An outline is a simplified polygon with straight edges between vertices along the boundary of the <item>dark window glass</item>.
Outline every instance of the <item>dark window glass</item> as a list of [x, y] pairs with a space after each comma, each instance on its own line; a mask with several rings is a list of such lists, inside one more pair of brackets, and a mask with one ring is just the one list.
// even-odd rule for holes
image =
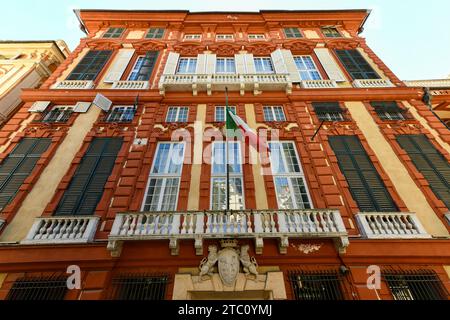
[[343, 113], [343, 111], [340, 106], [338, 102], [313, 102], [313, 107], [316, 114], [321, 121], [344, 121], [345, 119]]
[[41, 155], [47, 150], [51, 143], [51, 139], [47, 138], [23, 138], [11, 153], [0, 165], [0, 210], [1, 210], [12, 201], [21, 186], [25, 180], [32, 172]]
[[109, 59], [113, 51], [107, 50], [100, 50], [98, 51], [92, 51], [88, 52], [86, 56], [82, 59], [71, 73], [67, 79], [68, 80], [95, 80]]
[[437, 275], [433, 271], [425, 270], [418, 270], [418, 271], [386, 272], [382, 273], [395, 300], [446, 300], [449, 298], [448, 294]]
[[370, 159], [359, 140], [356, 136], [329, 136], [329, 142], [338, 160], [339, 166], [346, 179], [353, 197], [362, 212], [397, 212], [398, 209]]
[[314, 272], [300, 271], [290, 272], [289, 277], [296, 300], [305, 300], [309, 301], [313, 300], [344, 300], [341, 284], [342, 281], [337, 271], [332, 270], [330, 271], [324, 271]]
[[15, 281], [5, 300], [34, 301], [45, 301], [64, 300], [66, 294], [68, 290], [66, 280], [66, 278], [62, 277], [31, 278], [27, 278], [23, 277]]
[[122, 35], [125, 29], [123, 28], [109, 28], [105, 34], [104, 33], [103, 38], [120, 38]]
[[138, 60], [129, 77], [130, 82], [131, 81], [148, 81], [150, 78], [152, 73], [158, 56], [158, 52], [156, 51], [148, 51], [144, 57], [138, 58]]
[[373, 69], [370, 65], [364, 58], [358, 50], [353, 49], [351, 50], [336, 50], [336, 54], [346, 69], [353, 79], [380, 79], [380, 77]]
[[112, 289], [109, 295], [109, 300], [164, 300], [165, 298], [169, 277], [166, 275], [124, 275], [113, 279], [112, 284]]
[[435, 195], [450, 209], [450, 164], [447, 160], [432, 144], [425, 135], [401, 135], [397, 137], [397, 141], [401, 147], [405, 150], [417, 169], [426, 179]]
[[322, 29], [322, 33], [323, 33], [325, 37], [330, 38], [337, 38], [342, 37], [338, 30], [336, 28], [332, 27], [325, 27], [323, 28]]
[[76, 171], [56, 210], [56, 215], [89, 215], [93, 214], [103, 194], [104, 187], [114, 167], [114, 163], [118, 153], [122, 145], [122, 138], [94, 138]]
[[284, 28], [284, 31], [286, 38], [301, 38], [303, 37], [299, 29], [300, 28]]
[[159, 39], [163, 38], [165, 30], [164, 28], [150, 28], [147, 34], [146, 33], [146, 38], [151, 39]]

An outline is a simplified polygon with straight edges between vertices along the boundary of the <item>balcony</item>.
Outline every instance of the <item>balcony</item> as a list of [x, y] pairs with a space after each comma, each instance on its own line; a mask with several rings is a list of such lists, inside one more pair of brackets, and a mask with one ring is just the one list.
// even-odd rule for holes
[[188, 239], [195, 240], [194, 245], [198, 256], [203, 254], [203, 239], [240, 238], [247, 238], [254, 239], [256, 254], [262, 254], [265, 238], [279, 239], [279, 253], [286, 254], [290, 238], [313, 239], [332, 238], [340, 252], [345, 252], [348, 242], [348, 236], [339, 211], [331, 210], [304, 210], [252, 211], [248, 210], [228, 212], [220, 211], [192, 212], [153, 212], [121, 213], [116, 216], [109, 238], [108, 248], [114, 257], [120, 255], [121, 246], [123, 241], [150, 240], [168, 239], [172, 255], [179, 255], [179, 241]]
[[336, 82], [333, 80], [305, 80], [301, 81], [301, 87], [307, 89], [319, 89], [332, 88], [336, 88], [338, 87]]
[[149, 82], [147, 81], [115, 81], [112, 86], [112, 89], [123, 90], [147, 90], [149, 87]]
[[366, 238], [373, 239], [419, 239], [432, 238], [425, 230], [417, 217], [414, 213], [386, 213], [360, 213], [355, 216], [361, 232]]
[[188, 91], [192, 90], [194, 97], [200, 92], [207, 92], [208, 95], [212, 95], [212, 91], [224, 91], [227, 86], [230, 91], [239, 91], [241, 95], [245, 95], [245, 91], [253, 91], [254, 95], [258, 95], [264, 91], [276, 91], [283, 90], [288, 94], [292, 94], [292, 83], [288, 74], [206, 74], [202, 75], [196, 74], [178, 74], [174, 75], [163, 75], [160, 80], [159, 85], [160, 94], [163, 95], [167, 92], [172, 91]]
[[36, 219], [32, 227], [25, 240], [22, 241], [21, 244], [62, 244], [85, 243], [91, 242], [94, 237], [99, 219], [98, 217], [88, 216], [63, 216], [59, 217], [41, 217]]
[[55, 84], [52, 88], [53, 89], [59, 89], [80, 90], [86, 90], [93, 89], [94, 87], [94, 83], [93, 81], [73, 80], [66, 80]]
[[357, 79], [359, 80], [354, 80], [353, 85], [354, 87], [359, 88], [378, 88], [395, 87], [391, 82], [390, 80], [384, 79]]

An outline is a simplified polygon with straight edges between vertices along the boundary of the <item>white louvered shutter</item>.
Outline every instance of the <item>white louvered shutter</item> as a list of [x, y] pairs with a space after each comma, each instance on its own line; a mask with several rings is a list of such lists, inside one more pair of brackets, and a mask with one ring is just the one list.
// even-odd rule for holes
[[168, 58], [165, 66], [163, 74], [166, 75], [172, 75], [176, 73], [177, 66], [180, 54], [175, 52], [169, 52]]
[[243, 54], [235, 54], [235, 58], [236, 72], [238, 74], [244, 74], [246, 73], [245, 58]]
[[338, 82], [342, 82], [347, 81], [339, 66], [336, 61], [332, 56], [328, 48], [316, 48], [314, 50], [318, 58], [326, 72], [331, 80], [334, 80]]
[[206, 72], [206, 63], [207, 55], [205, 54], [198, 54], [197, 57], [196, 74], [205, 74]]
[[246, 73], [249, 74], [255, 74], [256, 72], [255, 65], [253, 57], [253, 54], [244, 54], [246, 69]]
[[131, 60], [134, 54], [135, 50], [136, 49], [120, 49], [104, 81], [106, 83], [112, 83], [120, 80], [127, 67]]
[[44, 112], [46, 109], [51, 103], [50, 101], [36, 101], [30, 108], [28, 111], [31, 112]]
[[297, 67], [295, 63], [294, 58], [290, 50], [284, 49], [281, 50], [283, 56], [284, 62], [286, 66], [287, 70], [287, 73], [289, 73], [291, 81], [295, 83], [296, 82], [301, 82], [301, 78]]
[[86, 113], [89, 109], [92, 103], [90, 102], [77, 102], [77, 103], [74, 107], [73, 112], [82, 113]]
[[205, 70], [207, 74], [213, 74], [215, 73], [216, 65], [216, 54], [207, 54], [206, 57], [206, 70]]
[[288, 73], [287, 67], [284, 61], [284, 58], [283, 53], [281, 49], [278, 49], [271, 53], [271, 55], [272, 61], [274, 66], [275, 72], [279, 74], [284, 74]]

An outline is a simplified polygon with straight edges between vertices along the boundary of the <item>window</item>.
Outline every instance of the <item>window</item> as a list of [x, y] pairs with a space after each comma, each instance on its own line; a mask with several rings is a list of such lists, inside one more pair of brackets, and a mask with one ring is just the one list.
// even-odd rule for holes
[[23, 277], [15, 281], [6, 298], [6, 300], [31, 301], [55, 301], [64, 300], [68, 290], [66, 280], [68, 278], [61, 276], [55, 277], [45, 277], [41, 278], [35, 277]]
[[201, 40], [201, 34], [187, 34], [184, 36], [184, 40]]
[[140, 56], [138, 57], [134, 66], [128, 78], [129, 81], [148, 81], [150, 78], [154, 68], [158, 55], [158, 51], [148, 51], [145, 56]]
[[25, 180], [32, 172], [36, 164], [39, 160], [42, 154], [46, 152], [51, 143], [51, 138], [23, 138], [20, 142], [0, 165], [0, 210], [1, 210], [12, 201], [21, 186]]
[[279, 209], [311, 209], [311, 203], [307, 187], [295, 146], [293, 142], [286, 142], [268, 142], [271, 149], [270, 157], [275, 187]]
[[351, 194], [362, 212], [397, 212], [398, 209], [370, 159], [363, 147], [357, 136], [329, 136], [329, 142], [337, 158], [340, 169], [345, 177], [349, 186]]
[[295, 56], [294, 59], [295, 63], [300, 74], [301, 79], [304, 80], [320, 80], [322, 79], [320, 74], [311, 56]]
[[187, 122], [188, 120], [188, 116], [189, 108], [187, 107], [169, 107], [168, 112], [166, 118], [166, 122]]
[[146, 196], [144, 197], [143, 211], [175, 211], [177, 207], [179, 187], [180, 187], [180, 180], [184, 158], [184, 143], [161, 142], [158, 145], [148, 183]]
[[[215, 109], [215, 121], [218, 122], [224, 122], [226, 121], [225, 117], [225, 113], [226, 107], [224, 106], [216, 106]], [[234, 106], [229, 106], [230, 109], [233, 110], [234, 113], [236, 113], [236, 107]]]
[[281, 106], [264, 106], [263, 109], [264, 116], [264, 120], [268, 122], [275, 121], [286, 121], [286, 120], [283, 109]]
[[265, 35], [263, 34], [249, 34], [248, 37], [249, 40], [263, 40], [265, 39]]
[[342, 280], [337, 271], [331, 270], [333, 271], [325, 271], [311, 272], [301, 271], [289, 272], [289, 277], [294, 293], [296, 300], [344, 300], [341, 284]]
[[[226, 159], [225, 142], [214, 142], [212, 146], [212, 157], [211, 162], [212, 166], [211, 177], [211, 210], [226, 210], [227, 205], [226, 164]], [[245, 208], [244, 198], [242, 168], [241, 151], [239, 142], [228, 142], [230, 186], [230, 210], [241, 210]]]
[[116, 122], [123, 123], [130, 122], [133, 120], [135, 113], [135, 107], [133, 106], [114, 106], [112, 110], [107, 114], [105, 118], [106, 122]]
[[60, 123], [67, 122], [73, 112], [73, 106], [55, 106], [48, 112], [43, 114], [42, 117], [42, 122], [53, 123]]
[[140, 275], [122, 275], [112, 279], [112, 290], [109, 295], [109, 300], [141, 300], [139, 301], [148, 300], [164, 300], [166, 294], [167, 286], [169, 282], [169, 277], [166, 275], [148, 275], [144, 274]]
[[342, 37], [337, 28], [333, 27], [323, 27], [322, 30], [323, 35], [327, 38], [338, 38]]
[[67, 80], [95, 80], [109, 59], [113, 51], [105, 50], [101, 50], [99, 51], [89, 51], [86, 55], [78, 64], [68, 77]]
[[395, 271], [383, 272], [384, 277], [393, 296], [394, 300], [448, 300], [448, 294], [442, 284], [437, 275], [433, 271], [425, 270], [412, 271], [407, 271], [401, 272]]
[[271, 58], [269, 57], [254, 57], [255, 68], [257, 73], [274, 73], [274, 69]]
[[232, 74], [236, 73], [235, 60], [234, 58], [217, 58], [216, 63], [216, 73], [232, 73]]
[[343, 111], [340, 106], [338, 102], [313, 102], [312, 104], [315, 112], [319, 120], [324, 121], [344, 121]]
[[86, 153], [83, 157], [74, 174], [67, 189], [64, 193], [57, 207], [55, 214], [59, 216], [82, 215], [93, 215], [98, 203], [103, 195], [104, 187], [113, 170], [116, 158], [122, 145], [122, 138], [94, 138], [90, 144]]
[[216, 39], [219, 40], [233, 40], [234, 38], [233, 34], [218, 34], [217, 36], [216, 34]]
[[103, 38], [120, 38], [122, 35], [125, 29], [123, 28], [109, 28], [105, 34], [104, 33]]
[[370, 65], [364, 58], [358, 50], [355, 49], [351, 50], [336, 50], [336, 53], [341, 62], [344, 66], [353, 79], [380, 79], [380, 77], [373, 69]]
[[145, 37], [145, 38], [150, 39], [162, 39], [164, 35], [165, 29], [163, 28], [150, 28], [147, 33]]
[[397, 141], [402, 148], [407, 152], [417, 170], [422, 174], [429, 184], [431, 189], [438, 199], [439, 198], [450, 210], [450, 164], [447, 160], [434, 146], [425, 135], [401, 135], [397, 137]]
[[177, 73], [182, 74], [193, 74], [196, 72], [197, 58], [180, 58], [179, 61], [177, 71]]
[[405, 110], [401, 109], [396, 102], [371, 102], [371, 105], [375, 110], [378, 116], [381, 120], [405, 120]]
[[303, 37], [299, 29], [300, 28], [284, 28], [284, 33], [286, 38], [301, 38]]

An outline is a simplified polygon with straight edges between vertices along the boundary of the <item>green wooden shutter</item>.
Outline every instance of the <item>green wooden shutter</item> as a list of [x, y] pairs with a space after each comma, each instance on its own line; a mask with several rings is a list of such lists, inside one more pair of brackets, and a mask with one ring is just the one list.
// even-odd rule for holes
[[61, 200], [56, 211], [56, 215], [89, 215], [93, 214], [102, 196], [105, 185], [114, 167], [114, 163], [118, 153], [122, 145], [122, 138], [95, 138], [90, 145]]
[[137, 77], [137, 81], [148, 81], [150, 78], [154, 68], [157, 59], [158, 53], [157, 51], [150, 51], [146, 53], [143, 63], [139, 71], [139, 73]]
[[350, 50], [337, 50], [335, 51], [338, 57], [342, 63], [353, 79], [380, 79], [380, 77], [360, 53], [357, 49]]
[[51, 139], [45, 138], [23, 138], [21, 141], [11, 153], [3, 162], [0, 166], [0, 210], [10, 203], [23, 183], [32, 172], [41, 155], [47, 150], [51, 143]]
[[401, 147], [405, 150], [419, 172], [425, 177], [436, 197], [443, 201], [446, 206], [450, 209], [450, 163], [445, 158], [424, 135], [401, 135], [397, 137], [397, 141]]
[[85, 57], [82, 59], [71, 73], [67, 79], [68, 80], [95, 80], [109, 59], [112, 53], [111, 50], [94, 50], [87, 53]]
[[329, 139], [330, 144], [338, 160], [339, 166], [349, 185], [352, 196], [357, 203], [362, 212], [396, 212], [398, 209], [375, 168], [359, 140], [356, 136], [331, 136]]

